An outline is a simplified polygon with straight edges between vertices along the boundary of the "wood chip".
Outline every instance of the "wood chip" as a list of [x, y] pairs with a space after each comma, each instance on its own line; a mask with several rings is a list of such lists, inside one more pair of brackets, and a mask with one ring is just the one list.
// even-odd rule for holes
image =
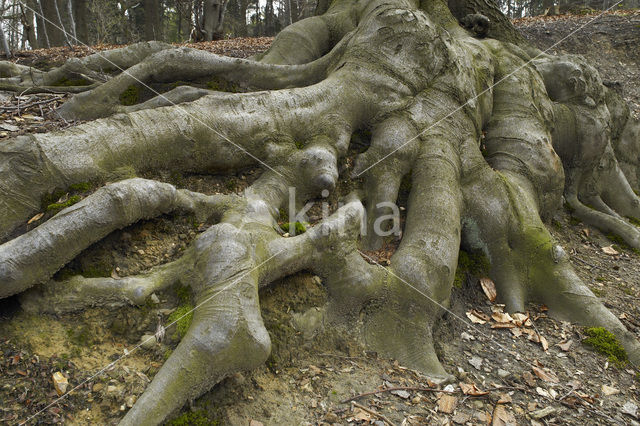
[[517, 423], [514, 415], [508, 408], [501, 404], [497, 404], [494, 409], [493, 416], [492, 426], [515, 426]]
[[454, 412], [457, 402], [457, 398], [451, 395], [443, 394], [438, 401], [438, 410], [443, 413], [450, 414]]
[[461, 382], [459, 384], [460, 389], [462, 390], [463, 394], [473, 396], [481, 396], [486, 395], [490, 392], [486, 391], [483, 391], [478, 389], [475, 384], [469, 384]]
[[612, 255], [617, 255], [620, 253], [612, 247], [614, 246], [612, 245], [604, 247], [601, 248], [601, 249], [605, 254]]
[[558, 383], [559, 381], [558, 377], [553, 373], [534, 366], [532, 369], [534, 373], [536, 376], [544, 381], [551, 383]]
[[484, 277], [479, 280], [481, 286], [483, 291], [489, 300], [490, 302], [494, 302], [496, 300], [497, 294], [495, 284], [490, 278]]

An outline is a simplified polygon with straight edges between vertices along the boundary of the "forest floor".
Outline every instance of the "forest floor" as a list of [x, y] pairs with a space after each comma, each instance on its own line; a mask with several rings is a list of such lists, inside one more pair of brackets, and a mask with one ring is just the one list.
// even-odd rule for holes
[[[427, 377], [363, 349], [350, 334], [327, 329], [312, 330], [298, 326], [300, 314], [324, 306], [327, 295], [320, 278], [304, 273], [288, 277], [260, 292], [262, 312], [273, 343], [273, 352], [267, 363], [254, 371], [231, 376], [182, 411], [179, 424], [279, 425], [284, 424], [485, 424], [570, 424], [638, 424], [640, 397], [640, 377], [631, 367], [611, 362], [582, 343], [586, 336], [583, 328], [548, 317], [545, 306], [530, 305], [524, 319], [504, 315], [500, 306], [490, 302], [472, 272], [467, 272], [453, 291], [451, 312], [445, 314], [435, 331], [438, 352], [448, 372], [456, 376], [456, 382], [435, 393]], [[0, 423], [19, 424], [57, 398], [51, 375], [59, 370], [77, 390], [32, 419], [34, 423], [115, 424], [130, 407], [179, 341], [170, 328], [164, 343], [147, 348], [138, 347], [144, 334], [153, 334], [159, 322], [166, 324], [172, 311], [185, 300], [183, 292], [177, 288], [157, 295], [155, 301], [141, 308], [129, 307], [113, 312], [94, 308], [75, 314], [56, 316], [32, 315], [21, 310], [17, 297], [0, 301]], [[548, 226], [553, 234], [566, 249], [578, 274], [628, 328], [640, 337], [640, 256], [561, 210]], [[58, 274], [58, 278], [80, 273], [89, 276], [128, 276], [175, 258], [207, 225], [186, 216], [168, 215], [119, 230], [87, 250]], [[606, 24], [591, 23], [556, 47], [558, 52], [584, 54], [630, 103], [636, 114], [640, 114], [640, 13], [603, 16]], [[23, 133], [47, 131], [75, 124], [43, 118], [47, 111], [66, 98], [56, 93], [38, 98], [5, 94], [0, 100], [0, 139]], [[547, 48], [592, 18], [587, 16], [522, 19], [516, 24], [539, 48]], [[239, 192], [257, 178], [260, 170], [245, 170], [233, 176], [155, 176], [185, 188], [208, 193]], [[219, 53], [248, 56], [266, 48], [271, 40], [237, 39], [203, 45]], [[16, 60], [41, 66], [62, 61], [68, 56], [89, 53], [88, 49], [61, 49], [18, 53]], [[130, 354], [106, 370], [102, 369], [125, 354]], [[349, 398], [376, 391], [380, 393], [361, 396], [352, 403]]]

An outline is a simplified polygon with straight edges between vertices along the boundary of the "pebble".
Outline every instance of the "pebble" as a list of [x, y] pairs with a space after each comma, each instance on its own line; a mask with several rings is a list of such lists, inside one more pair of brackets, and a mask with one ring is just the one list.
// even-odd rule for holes
[[508, 371], [499, 368], [497, 372], [498, 376], [502, 378], [506, 378], [506, 377], [510, 376], [511, 373]]
[[556, 411], [557, 410], [553, 407], [545, 407], [545, 408], [535, 411], [531, 413], [530, 414], [532, 418], [538, 420], [548, 416], [555, 413]]
[[331, 412], [329, 412], [325, 415], [324, 419], [326, 422], [331, 423], [335, 423], [339, 422], [339, 418], [338, 417], [335, 413]]
[[60, 372], [59, 371], [54, 373], [52, 377], [54, 385], [56, 391], [59, 396], [63, 395], [66, 391], [68, 386], [68, 381], [66, 377]]

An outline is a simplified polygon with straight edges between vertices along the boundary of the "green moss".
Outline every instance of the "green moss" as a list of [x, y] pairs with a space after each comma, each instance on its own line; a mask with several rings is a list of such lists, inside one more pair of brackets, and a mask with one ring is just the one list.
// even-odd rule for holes
[[69, 190], [77, 192], [84, 192], [88, 191], [92, 188], [92, 184], [89, 182], [81, 182], [71, 185], [69, 188]]
[[598, 297], [603, 297], [605, 294], [604, 290], [599, 288], [592, 288], [591, 291]]
[[475, 252], [469, 253], [461, 249], [459, 253], [457, 266], [453, 285], [458, 288], [461, 288], [466, 278], [467, 274], [479, 277], [486, 276], [488, 275], [490, 268], [490, 263], [487, 257], [481, 252]]
[[640, 255], [640, 250], [629, 245], [619, 236], [614, 234], [606, 234], [607, 238], [618, 246], [617, 248], [620, 249], [633, 252], [634, 253]]
[[399, 188], [399, 192], [406, 195], [407, 194], [411, 191], [412, 185], [412, 173], [410, 172], [403, 176]]
[[628, 360], [627, 353], [614, 335], [603, 327], [593, 327], [585, 329], [585, 332], [589, 337], [583, 340], [583, 343], [594, 348], [598, 352], [608, 357], [609, 361], [618, 366], [624, 366]]
[[574, 216], [570, 216], [569, 221], [570, 225], [572, 225], [574, 226], [582, 224], [582, 221], [576, 217]]
[[229, 178], [225, 183], [225, 187], [230, 191], [235, 191], [237, 183], [235, 178]]
[[640, 227], [640, 219], [638, 219], [634, 217], [628, 217], [627, 219], [634, 225]]
[[209, 419], [208, 414], [206, 410], [196, 410], [198, 411], [187, 412], [182, 414], [168, 423], [169, 426], [217, 426], [221, 423], [217, 420]]
[[77, 79], [69, 79], [65, 77], [58, 81], [53, 84], [53, 86], [63, 87], [80, 86], [87, 86], [92, 84], [92, 83], [86, 80], [81, 78]]
[[85, 347], [90, 347], [94, 343], [93, 334], [88, 326], [84, 325], [76, 328], [66, 330], [69, 341], [75, 345]]
[[190, 303], [179, 306], [174, 312], [172, 312], [168, 319], [168, 323], [171, 324], [175, 322], [175, 333], [181, 340], [185, 335], [190, 326], [193, 318], [193, 307]]
[[573, 213], [575, 210], [571, 205], [566, 202], [563, 205], [564, 209], [569, 213]]
[[214, 78], [206, 83], [208, 89], [210, 90], [235, 93], [240, 92], [240, 88], [237, 84], [229, 82], [221, 78]]
[[138, 103], [140, 98], [140, 88], [136, 85], [130, 85], [119, 97], [121, 105], [128, 106], [134, 105]]
[[[307, 229], [308, 224], [309, 223], [296, 221], [294, 225], [295, 230], [295, 234], [298, 235], [303, 234]], [[289, 222], [285, 222], [280, 225], [281, 229], [286, 232], [290, 232], [290, 224]]]
[[52, 203], [48, 205], [47, 204], [46, 210], [49, 211], [58, 211], [77, 203], [78, 202], [82, 199], [79, 195], [76, 195], [69, 197], [66, 201], [58, 203]]
[[180, 304], [190, 304], [191, 302], [192, 293], [191, 288], [187, 286], [180, 285], [176, 288], [175, 292], [180, 302]]
[[294, 142], [297, 149], [303, 149], [304, 147], [304, 143], [302, 141], [298, 140], [297, 140]]

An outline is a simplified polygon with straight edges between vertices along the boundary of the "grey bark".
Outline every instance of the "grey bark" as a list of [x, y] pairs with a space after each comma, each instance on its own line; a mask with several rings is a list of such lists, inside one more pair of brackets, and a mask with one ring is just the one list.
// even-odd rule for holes
[[[586, 286], [571, 267], [568, 256], [543, 224], [565, 200], [583, 220], [617, 233], [639, 249], [638, 229], [622, 216], [636, 216], [640, 202], [632, 189], [638, 178], [639, 125], [620, 98], [605, 88], [596, 71], [579, 56], [549, 56], [527, 45], [492, 3], [476, 1], [471, 5], [493, 22], [487, 38], [479, 39], [462, 27], [443, 1], [429, 1], [418, 5], [404, 0], [334, 1], [323, 15], [296, 22], [280, 33], [267, 53], [253, 60], [228, 59], [193, 49], [143, 44], [74, 62], [38, 76], [42, 81], [72, 70], [87, 74], [110, 59], [131, 68], [67, 102], [58, 112], [66, 118], [95, 119], [61, 132], [22, 136], [0, 144], [0, 231], [7, 241], [0, 248], [3, 295], [15, 294], [41, 282], [22, 296], [25, 306], [34, 311], [69, 310], [102, 301], [108, 306], [142, 302], [151, 292], [179, 281], [192, 287], [197, 308], [189, 332], [121, 423], [126, 425], [157, 424], [229, 374], [261, 365], [268, 356], [271, 344], [260, 315], [258, 289], [288, 274], [307, 269], [323, 278], [330, 298], [322, 322], [355, 334], [370, 349], [423, 372], [436, 381], [452, 380], [435, 353], [432, 331], [450, 298], [460, 247], [484, 253], [500, 299], [509, 311], [522, 311], [530, 300], [547, 304], [552, 315], [586, 325], [606, 327], [620, 339], [633, 365], [640, 363], [640, 343]], [[72, 279], [52, 285], [48, 277], [83, 248], [118, 226], [172, 209], [184, 209], [216, 223], [198, 237], [179, 260], [142, 275], [120, 279]], [[163, 183], [135, 180], [108, 186], [29, 232], [11, 239], [17, 228], [38, 211], [40, 196], [81, 181], [110, 181], [123, 167], [141, 172], [165, 170], [186, 173], [225, 173], [263, 164], [262, 175], [241, 194], [219, 198], [181, 191]], [[301, 235], [284, 238], [276, 224], [279, 209], [316, 198], [350, 176], [356, 190], [344, 198], [344, 205]], [[387, 267], [368, 263], [358, 250], [379, 248], [384, 241], [372, 231], [377, 219], [389, 211], [379, 203], [397, 201], [401, 180], [411, 175], [411, 188], [402, 238]], [[229, 93], [185, 87], [132, 106], [119, 105], [119, 96], [132, 85], [223, 77], [251, 92]], [[371, 144], [340, 174], [354, 131], [371, 129]], [[33, 85], [20, 67], [5, 64], [12, 84]], [[288, 199], [291, 186], [297, 189], [295, 201]], [[100, 223], [94, 236], [84, 231]]]
[[5, 34], [4, 29], [1, 22], [0, 23], [0, 42], [2, 46], [3, 52], [6, 58], [11, 58], [12, 56], [8, 41]]

